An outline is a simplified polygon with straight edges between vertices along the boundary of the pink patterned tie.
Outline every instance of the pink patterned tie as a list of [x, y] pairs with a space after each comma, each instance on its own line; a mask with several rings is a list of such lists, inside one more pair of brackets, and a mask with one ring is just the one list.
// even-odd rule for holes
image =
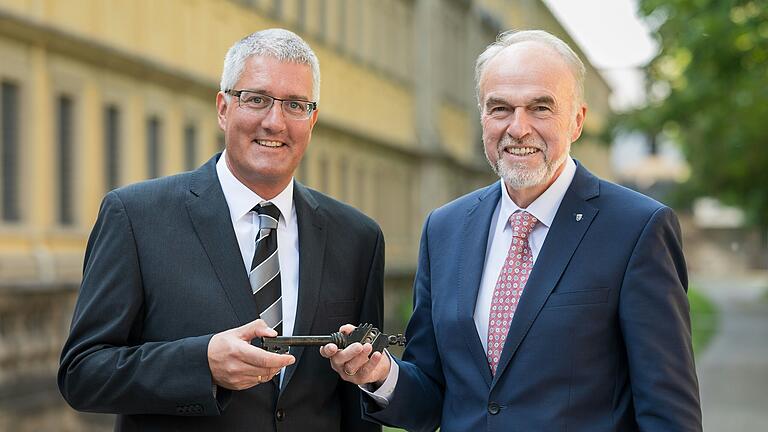
[[529, 245], [528, 238], [539, 220], [525, 211], [513, 213], [509, 221], [513, 231], [513, 237], [510, 248], [496, 283], [492, 300], [489, 318], [487, 352], [488, 361], [493, 376], [495, 375], [501, 354], [513, 316], [529, 275], [533, 266], [533, 257]]

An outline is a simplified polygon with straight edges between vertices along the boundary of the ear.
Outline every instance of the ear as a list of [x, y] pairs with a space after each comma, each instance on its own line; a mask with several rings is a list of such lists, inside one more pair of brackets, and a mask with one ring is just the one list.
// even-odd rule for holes
[[218, 122], [219, 127], [222, 131], [226, 131], [227, 118], [226, 117], [228, 106], [225, 98], [225, 94], [221, 91], [217, 93], [216, 99], [216, 103]]
[[577, 110], [575, 115], [574, 124], [571, 137], [571, 142], [575, 142], [580, 136], [582, 132], [587, 111], [587, 107], [586, 104], [581, 104]]
[[310, 119], [310, 130], [313, 128], [318, 119], [319, 108], [314, 110]]

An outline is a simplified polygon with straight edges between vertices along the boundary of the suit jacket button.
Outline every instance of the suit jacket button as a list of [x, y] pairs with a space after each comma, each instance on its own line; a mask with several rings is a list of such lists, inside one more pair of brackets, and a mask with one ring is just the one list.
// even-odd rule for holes
[[488, 411], [491, 415], [495, 415], [499, 413], [500, 411], [500, 405], [495, 402], [491, 402], [488, 406]]
[[283, 421], [285, 417], [285, 411], [281, 408], [280, 408], [276, 410], [275, 416], [277, 421]]

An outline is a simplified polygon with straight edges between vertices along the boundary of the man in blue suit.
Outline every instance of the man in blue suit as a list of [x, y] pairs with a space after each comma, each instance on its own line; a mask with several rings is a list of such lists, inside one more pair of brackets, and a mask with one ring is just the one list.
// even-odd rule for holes
[[432, 212], [425, 222], [415, 283], [415, 306], [407, 331], [408, 343], [402, 360], [375, 352], [369, 359], [370, 347], [356, 344], [340, 352], [333, 344], [320, 349], [341, 378], [360, 385], [368, 394], [363, 396], [366, 418], [410, 430], [474, 431], [702, 431], [701, 414], [691, 341], [686, 271], [677, 219], [670, 209], [647, 197], [597, 178], [569, 156], [570, 145], [580, 136], [587, 110], [583, 97], [584, 65], [566, 43], [543, 31], [505, 32], [477, 58], [476, 78], [486, 157], [501, 181], [460, 198]]

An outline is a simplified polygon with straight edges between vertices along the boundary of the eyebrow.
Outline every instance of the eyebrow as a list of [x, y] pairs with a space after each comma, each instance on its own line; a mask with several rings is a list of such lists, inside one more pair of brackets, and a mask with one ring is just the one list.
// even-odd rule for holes
[[555, 100], [550, 96], [548, 96], [544, 95], [546, 96], [541, 96], [533, 98], [530, 102], [529, 105], [538, 104], [543, 104], [553, 106], [555, 105]]
[[490, 97], [486, 100], [485, 105], [487, 107], [493, 105], [501, 104], [502, 105], [509, 105], [509, 103], [505, 100], [501, 98], [491, 96], [493, 97]]
[[[241, 89], [241, 91], [245, 91], [253, 93], [257, 93], [268, 96], [273, 98], [277, 97], [269, 92], [259, 89], [247, 88], [245, 89]], [[308, 97], [300, 95], [293, 94], [281, 99], [287, 100], [312, 101], [312, 99]]]
[[[551, 106], [555, 106], [556, 104], [555, 100], [551, 96], [546, 95], [535, 97], [526, 103], [526, 105], [544, 104]], [[508, 101], [502, 98], [490, 96], [486, 101], [485, 105], [486, 107], [499, 104], [504, 105], [511, 105]]]

